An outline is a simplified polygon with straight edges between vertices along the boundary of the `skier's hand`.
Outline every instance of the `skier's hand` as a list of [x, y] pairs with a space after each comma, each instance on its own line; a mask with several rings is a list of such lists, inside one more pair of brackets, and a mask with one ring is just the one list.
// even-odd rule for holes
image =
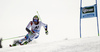
[[32, 35], [34, 33], [30, 31], [29, 33]]
[[45, 31], [45, 34], [48, 35], [48, 31]]

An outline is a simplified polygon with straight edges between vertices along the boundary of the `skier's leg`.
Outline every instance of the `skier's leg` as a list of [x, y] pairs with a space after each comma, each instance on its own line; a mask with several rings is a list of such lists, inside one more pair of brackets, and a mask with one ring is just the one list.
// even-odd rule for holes
[[39, 36], [39, 34], [38, 33], [34, 33], [34, 35], [32, 35], [29, 37], [29, 41], [31, 41], [38, 38]]
[[20, 45], [23, 41], [25, 41], [29, 39], [29, 35], [27, 34], [23, 39], [19, 40]]
[[38, 34], [33, 38], [37, 39], [39, 36], [39, 34]]
[[[17, 46], [15, 45], [21, 44], [21, 43], [29, 38], [28, 35], [28, 33], [25, 37], [19, 40], [14, 40], [13, 44], [12, 45], [12, 46]], [[10, 46], [11, 46], [11, 45], [10, 45]]]
[[34, 37], [33, 33], [31, 36], [29, 33], [28, 37], [23, 44], [26, 44], [32, 41], [32, 39], [30, 39]]
[[28, 38], [29, 40], [29, 36], [28, 33], [25, 37], [19, 40], [14, 40], [14, 41], [12, 45], [11, 44], [9, 45], [10, 47], [15, 46], [19, 44], [22, 45], [23, 41], [27, 40]]
[[23, 43], [26, 44], [30, 42], [34, 39], [38, 38], [39, 37], [37, 33], [35, 33], [31, 35], [29, 33], [28, 39]]
[[39, 37], [39, 33], [35, 33], [31, 35], [29, 34], [27, 41], [26, 39], [25, 42], [22, 44], [27, 44], [31, 42], [33, 39], [37, 39]]
[[34, 39], [38, 38], [39, 35], [36, 33], [32, 34], [34, 35], [29, 36], [29, 40], [32, 41]]

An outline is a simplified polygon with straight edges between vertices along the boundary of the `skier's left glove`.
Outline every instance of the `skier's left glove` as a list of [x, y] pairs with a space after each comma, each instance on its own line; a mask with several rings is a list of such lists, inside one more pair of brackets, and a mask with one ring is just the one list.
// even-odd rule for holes
[[45, 31], [45, 34], [48, 35], [48, 31]]

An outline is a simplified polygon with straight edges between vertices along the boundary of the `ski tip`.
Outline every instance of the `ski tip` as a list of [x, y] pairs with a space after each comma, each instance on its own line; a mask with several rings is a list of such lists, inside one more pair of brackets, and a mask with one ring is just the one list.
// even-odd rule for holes
[[11, 43], [10, 45], [9, 43], [9, 47], [12, 47]]

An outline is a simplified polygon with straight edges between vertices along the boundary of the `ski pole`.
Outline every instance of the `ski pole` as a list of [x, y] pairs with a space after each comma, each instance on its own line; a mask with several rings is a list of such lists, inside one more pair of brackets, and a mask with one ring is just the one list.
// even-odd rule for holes
[[[42, 19], [41, 19], [39, 14], [37, 10], [38, 17], [42, 23]], [[45, 30], [45, 27], [44, 28]]]
[[[37, 13], [40, 20], [41, 21], [43, 20], [41, 19], [39, 14], [37, 10]], [[45, 27], [44, 28], [45, 30]]]
[[[41, 19], [39, 14], [37, 10], [38, 17], [40, 20], [41, 21], [43, 20]], [[45, 30], [45, 27], [44, 28]]]
[[37, 10], [37, 13], [40, 20], [41, 21], [43, 20], [41, 19], [39, 14]]
[[4, 39], [1, 41], [8, 40], [18, 38], [26, 36], [24, 35], [21, 36], [13, 37]]

